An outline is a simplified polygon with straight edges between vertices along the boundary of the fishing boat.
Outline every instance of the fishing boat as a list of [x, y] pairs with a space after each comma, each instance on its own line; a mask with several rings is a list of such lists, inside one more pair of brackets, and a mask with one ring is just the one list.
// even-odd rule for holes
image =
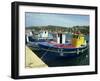
[[53, 39], [53, 37], [51, 35], [50, 37], [48, 31], [41, 31], [40, 33], [39, 31], [37, 35], [32, 34], [32, 32], [28, 32], [25, 36], [25, 42], [27, 45], [27, 46], [31, 47], [36, 50], [37, 49], [39, 49], [38, 45], [39, 43], [43, 43], [48, 41], [52, 41]]
[[[48, 33], [49, 32], [45, 31], [41, 33], [43, 34], [42, 35], [41, 38], [35, 39], [31, 36], [27, 36], [26, 39], [28, 43], [29, 46], [33, 48], [32, 49], [39, 51], [42, 51], [43, 52], [43, 56], [45, 56], [47, 54], [53, 54], [55, 56], [59, 56], [66, 57], [64, 56], [69, 57], [75, 57], [79, 56], [85, 52], [89, 49], [88, 43], [87, 43], [85, 38], [83, 34], [79, 33], [74, 33], [72, 34], [72, 38], [69, 40], [65, 40], [67, 39], [66, 34], [67, 33], [60, 33], [62, 32], [58, 33], [52, 33], [56, 35], [56, 37], [54, 38], [51, 39], [53, 40], [47, 39], [51, 37], [48, 37]], [[57, 40], [54, 40], [55, 39]]]
[[67, 40], [66, 42], [66, 34], [62, 33], [57, 33], [57, 41], [42, 42], [41, 42], [38, 44], [41, 49], [41, 50], [45, 52], [45, 54], [49, 54], [47, 53], [52, 54], [54, 54], [56, 56], [62, 56], [71, 57], [75, 57], [79, 56], [88, 50], [88, 43], [87, 43], [83, 34], [77, 33], [72, 34], [72, 36], [71, 40]]

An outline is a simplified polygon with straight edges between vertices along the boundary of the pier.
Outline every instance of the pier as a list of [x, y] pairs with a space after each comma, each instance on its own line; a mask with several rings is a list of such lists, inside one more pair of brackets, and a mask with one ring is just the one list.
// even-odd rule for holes
[[38, 68], [43, 67], [48, 67], [48, 65], [43, 62], [33, 51], [32, 52], [30, 48], [26, 46], [26, 48], [25, 46], [26, 51], [25, 55], [26, 53], [25, 58], [25, 67], [28, 68], [36, 68], [34, 67]]

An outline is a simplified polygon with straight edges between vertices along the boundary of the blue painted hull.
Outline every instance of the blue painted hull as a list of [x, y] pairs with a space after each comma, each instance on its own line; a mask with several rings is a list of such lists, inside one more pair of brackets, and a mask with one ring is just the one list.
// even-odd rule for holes
[[42, 52], [47, 54], [47, 53], [49, 54], [53, 54], [55, 56], [70, 57], [76, 57], [82, 55], [80, 54], [84, 54], [84, 52], [85, 52], [89, 49], [88, 46], [83, 46], [79, 48], [58, 48], [51, 46], [40, 44], [38, 44], [39, 47]]

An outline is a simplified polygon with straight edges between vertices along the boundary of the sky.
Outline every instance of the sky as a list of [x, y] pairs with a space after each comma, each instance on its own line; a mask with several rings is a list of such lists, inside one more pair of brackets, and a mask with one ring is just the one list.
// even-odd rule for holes
[[85, 25], [89, 25], [89, 15], [80, 15], [76, 14], [78, 15], [72, 14], [58, 14], [44, 13], [38, 13], [30, 12], [26, 12], [25, 15], [25, 25], [26, 27], [37, 26], [44, 26], [51, 25], [58, 26], [69, 27], [78, 26], [76, 25], [80, 26]]

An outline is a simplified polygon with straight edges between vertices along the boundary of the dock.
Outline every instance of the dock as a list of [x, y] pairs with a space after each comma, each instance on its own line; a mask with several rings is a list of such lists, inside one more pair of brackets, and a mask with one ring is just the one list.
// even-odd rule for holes
[[48, 67], [48, 65], [43, 62], [30, 48], [26, 46], [25, 49], [26, 47], [25, 60], [25, 68], [37, 68], [44, 67]]

